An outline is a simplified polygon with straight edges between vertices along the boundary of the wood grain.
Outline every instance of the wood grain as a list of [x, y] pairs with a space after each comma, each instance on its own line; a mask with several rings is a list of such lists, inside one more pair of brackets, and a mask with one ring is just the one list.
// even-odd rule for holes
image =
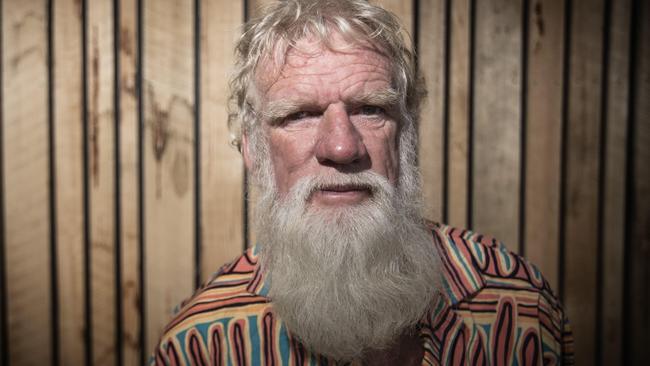
[[470, 80], [470, 45], [471, 21], [470, 17], [471, 7], [470, 0], [455, 0], [451, 2], [450, 36], [449, 95], [449, 115], [447, 140], [448, 150], [448, 167], [446, 207], [446, 219], [450, 225], [461, 228], [466, 228], [468, 223], [468, 166], [469, 142]]
[[57, 255], [59, 306], [59, 365], [82, 365], [85, 361], [85, 301], [84, 233], [83, 192], [83, 170], [82, 87], [82, 10], [78, 2], [72, 0], [56, 1], [53, 8], [54, 68], [54, 127], [56, 183]]
[[573, 2], [572, 12], [570, 65], [566, 145], [567, 149], [566, 164], [565, 222], [564, 245], [565, 255], [564, 302], [574, 331], [576, 359], [585, 364], [595, 364], [595, 343], [596, 265], [596, 255], [587, 253], [597, 253], [598, 213], [598, 189], [601, 116], [600, 117], [602, 57], [603, 1], [578, 0]]
[[229, 1], [212, 1], [202, 0], [201, 5], [201, 102], [200, 106], [201, 126], [201, 182], [202, 192], [201, 211], [202, 215], [201, 224], [201, 277], [203, 282], [222, 265], [240, 255], [245, 245], [242, 228], [243, 222], [243, 164], [241, 156], [237, 150], [229, 144], [229, 134], [227, 122], [228, 75], [234, 64], [233, 50], [235, 42], [238, 38], [243, 17], [243, 8], [241, 3]]
[[139, 209], [138, 173], [141, 168], [138, 159], [138, 103], [136, 91], [137, 79], [137, 0], [120, 0], [119, 28], [119, 93], [120, 103], [119, 120], [120, 188], [120, 211], [119, 216], [121, 230], [120, 234], [121, 252], [121, 292], [122, 322], [121, 347], [124, 365], [141, 365], [142, 347], [140, 340], [141, 329], [140, 324], [142, 315], [140, 311], [142, 288], [140, 281], [140, 244]]
[[520, 139], [521, 112], [520, 108], [521, 86], [521, 2], [505, 0], [488, 1], [476, 1], [475, 88], [474, 110], [473, 163], [472, 205], [473, 229], [486, 235], [493, 236], [504, 242], [510, 250], [517, 251], [519, 239]]
[[605, 154], [603, 163], [604, 168], [603, 217], [602, 236], [603, 246], [601, 279], [602, 277], [601, 308], [602, 336], [598, 345], [603, 365], [612, 365], [621, 363], [623, 348], [623, 298], [624, 266], [625, 218], [625, 190], [627, 137], [629, 112], [628, 108], [629, 88], [629, 58], [630, 46], [629, 21], [631, 14], [631, 5], [629, 0], [617, 2], [610, 13], [609, 62], [607, 81], [607, 112], [606, 117]]
[[421, 111], [419, 134], [419, 165], [422, 176], [422, 189], [424, 198], [426, 218], [439, 222], [443, 220], [443, 168], [444, 146], [445, 70], [445, 0], [429, 0], [420, 2], [419, 23], [419, 44], [418, 55], [420, 69], [425, 78], [426, 87], [428, 92]]
[[115, 253], [115, 154], [114, 106], [113, 102], [114, 86], [113, 21], [112, 1], [107, 0], [87, 2], [87, 21], [86, 68], [88, 77], [86, 95], [88, 115], [86, 119], [88, 152], [87, 167], [90, 207], [90, 260], [92, 343], [92, 362], [96, 365], [115, 365], [116, 334]]
[[636, 55], [634, 75], [635, 79], [634, 116], [634, 130], [629, 137], [634, 139], [633, 162], [634, 168], [634, 179], [632, 185], [633, 212], [631, 216], [631, 234], [630, 239], [627, 243], [629, 276], [627, 318], [629, 322], [626, 326], [627, 332], [625, 349], [628, 353], [625, 359], [625, 364], [638, 365], [650, 364], [650, 349], [645, 338], [650, 330], [650, 264], [650, 163], [650, 101], [650, 25], [650, 4], [646, 1], [636, 1], [637, 18], [635, 41]]
[[193, 293], [195, 272], [194, 259], [194, 155], [194, 122], [193, 4], [192, 0], [145, 1], [143, 32], [144, 117], [145, 121], [144, 151], [145, 279], [145, 353], [150, 354], [164, 326], [170, 319], [173, 308]]
[[538, 266], [555, 291], [559, 290], [559, 260], [560, 184], [561, 167], [562, 115], [564, 17], [564, 6], [561, 2], [545, 0], [535, 0], [530, 3], [528, 18], [529, 25], [528, 56], [528, 80], [526, 121], [525, 202], [525, 215], [524, 250], [526, 258]]
[[2, 88], [4, 180], [5, 224], [5, 247], [8, 330], [9, 363], [13, 365], [35, 365], [50, 364], [52, 357], [51, 285], [48, 165], [47, 44], [45, 2], [37, 0], [20, 1], [2, 1], [3, 84]]

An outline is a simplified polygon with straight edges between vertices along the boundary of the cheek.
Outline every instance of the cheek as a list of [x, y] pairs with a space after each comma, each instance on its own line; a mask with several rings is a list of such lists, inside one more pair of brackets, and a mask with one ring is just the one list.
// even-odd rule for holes
[[282, 191], [288, 191], [292, 184], [300, 178], [300, 173], [310, 159], [312, 155], [309, 142], [310, 140], [307, 136], [301, 137], [289, 136], [285, 136], [281, 134], [271, 133], [270, 140], [270, 150], [271, 160], [278, 188]]

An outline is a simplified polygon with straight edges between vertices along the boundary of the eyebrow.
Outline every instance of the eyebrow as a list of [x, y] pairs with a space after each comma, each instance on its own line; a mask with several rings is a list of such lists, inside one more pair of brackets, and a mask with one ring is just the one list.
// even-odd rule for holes
[[389, 88], [391, 89], [384, 89], [360, 94], [347, 99], [345, 103], [354, 107], [365, 105], [373, 105], [382, 107], [387, 109], [391, 109], [399, 103], [399, 94], [395, 89]]
[[272, 124], [277, 121], [285, 118], [290, 115], [306, 108], [309, 109], [309, 107], [316, 107], [305, 102], [306, 101], [296, 100], [280, 100], [268, 103], [262, 112], [262, 116], [264, 121], [268, 121]]
[[[292, 114], [304, 110], [318, 110], [323, 108], [317, 104], [310, 101], [298, 99], [285, 99], [269, 102], [261, 113], [264, 121], [269, 121], [270, 125]], [[388, 110], [392, 109], [399, 103], [399, 93], [395, 90], [391, 88], [362, 93], [343, 100], [345, 104], [354, 108], [355, 107], [366, 105], [374, 105], [379, 106]]]

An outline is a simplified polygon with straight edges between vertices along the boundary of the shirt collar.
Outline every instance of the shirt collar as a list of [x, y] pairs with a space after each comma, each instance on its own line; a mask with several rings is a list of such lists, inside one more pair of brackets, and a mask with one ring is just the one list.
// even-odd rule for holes
[[259, 252], [260, 248], [259, 244], [257, 244], [247, 250], [246, 254], [249, 260], [254, 266], [253, 276], [251, 281], [247, 287], [247, 291], [255, 295], [263, 297], [267, 297], [269, 290], [268, 282], [263, 275], [259, 258]]
[[464, 300], [471, 297], [485, 287], [485, 282], [481, 274], [480, 263], [485, 263], [487, 254], [476, 238], [473, 232], [465, 230], [460, 230], [439, 224], [432, 224], [432, 230], [434, 239], [434, 243], [438, 251], [442, 267], [442, 272], [448, 303], [452, 307]]

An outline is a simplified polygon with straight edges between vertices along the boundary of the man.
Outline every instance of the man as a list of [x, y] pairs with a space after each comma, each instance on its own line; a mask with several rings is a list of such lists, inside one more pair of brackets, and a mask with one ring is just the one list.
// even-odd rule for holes
[[157, 364], [300, 365], [349, 363], [363, 365], [511, 364], [530, 365], [572, 363], [571, 337], [562, 308], [537, 270], [525, 260], [506, 251], [500, 243], [480, 235], [426, 222], [421, 215], [419, 176], [415, 165], [418, 107], [423, 94], [412, 57], [395, 16], [362, 0], [291, 0], [272, 4], [261, 18], [251, 21], [237, 46], [238, 67], [231, 83], [233, 107], [230, 122], [235, 141], [261, 194], [256, 210], [259, 244], [223, 268], [187, 302], [166, 329], [152, 361]]

